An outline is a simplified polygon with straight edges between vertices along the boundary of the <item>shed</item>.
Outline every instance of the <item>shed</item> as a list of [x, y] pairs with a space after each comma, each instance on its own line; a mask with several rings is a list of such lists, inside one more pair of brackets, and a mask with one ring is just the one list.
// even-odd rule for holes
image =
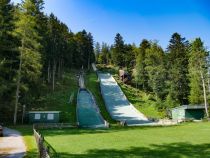
[[185, 120], [190, 119], [199, 120], [204, 118], [205, 112], [205, 106], [197, 105], [183, 105], [172, 109], [172, 119], [175, 120]]
[[29, 123], [58, 123], [59, 121], [59, 115], [60, 111], [29, 111]]
[[121, 81], [123, 81], [125, 83], [129, 83], [131, 81], [131, 77], [129, 73], [127, 71], [123, 70], [119, 70], [119, 74]]

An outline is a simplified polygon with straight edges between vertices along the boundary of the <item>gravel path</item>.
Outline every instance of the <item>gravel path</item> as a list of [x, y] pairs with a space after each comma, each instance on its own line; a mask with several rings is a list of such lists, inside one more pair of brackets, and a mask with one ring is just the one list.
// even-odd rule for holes
[[19, 132], [18, 131], [7, 128], [4, 128], [4, 137], [0, 137], [0, 158], [21, 158], [25, 155], [26, 149], [26, 147], [24, 143], [23, 138]]

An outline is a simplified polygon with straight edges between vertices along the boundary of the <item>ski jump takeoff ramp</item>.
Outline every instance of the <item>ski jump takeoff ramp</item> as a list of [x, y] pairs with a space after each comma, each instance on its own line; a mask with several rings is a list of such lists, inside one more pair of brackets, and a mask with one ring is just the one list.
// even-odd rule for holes
[[100, 86], [102, 95], [105, 102], [106, 107], [111, 116], [114, 120], [125, 122], [128, 126], [136, 126], [147, 125], [151, 125], [154, 123], [150, 121], [141, 113], [129, 102], [119, 86], [113, 77], [108, 73], [98, 73], [98, 75], [100, 82]]
[[95, 100], [92, 94], [88, 90], [84, 89], [79, 89], [77, 97], [77, 119], [79, 126], [79, 127], [92, 128], [105, 128], [108, 126], [106, 121], [105, 121], [101, 115], [97, 105], [96, 104]]

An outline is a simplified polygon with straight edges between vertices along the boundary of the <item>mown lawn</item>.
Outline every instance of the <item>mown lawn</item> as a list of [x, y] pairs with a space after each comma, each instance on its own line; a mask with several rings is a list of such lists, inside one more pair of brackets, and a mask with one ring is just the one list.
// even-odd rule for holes
[[137, 158], [145, 157], [154, 158], [160, 157], [161, 158], [201, 158], [210, 157], [210, 122], [203, 122], [201, 123], [188, 123], [176, 126], [168, 127], [129, 127], [123, 128], [117, 127], [105, 130], [93, 130], [77, 129], [55, 130], [45, 130], [41, 132], [45, 135], [45, 138], [60, 154], [62, 158], [67, 158], [71, 157], [76, 158]]

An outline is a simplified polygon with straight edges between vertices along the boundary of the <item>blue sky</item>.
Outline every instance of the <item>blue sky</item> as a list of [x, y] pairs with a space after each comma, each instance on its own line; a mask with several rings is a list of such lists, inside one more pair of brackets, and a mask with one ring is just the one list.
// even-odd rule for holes
[[[106, 42], [109, 44], [113, 44], [115, 35], [119, 32], [123, 37], [126, 43], [134, 43], [138, 45], [144, 37], [149, 40], [158, 40], [160, 45], [164, 48], [166, 48], [171, 36], [175, 31], [179, 33], [188, 40], [192, 40], [197, 37], [201, 37], [206, 47], [210, 50], [210, 11], [208, 8], [210, 5], [210, 0], [45, 0], [45, 12], [48, 14], [52, 12], [62, 21], [68, 25], [72, 32], [76, 32], [85, 29], [93, 34], [95, 41], [102, 42]], [[15, 2], [20, 2], [20, 0], [12, 0]]]

